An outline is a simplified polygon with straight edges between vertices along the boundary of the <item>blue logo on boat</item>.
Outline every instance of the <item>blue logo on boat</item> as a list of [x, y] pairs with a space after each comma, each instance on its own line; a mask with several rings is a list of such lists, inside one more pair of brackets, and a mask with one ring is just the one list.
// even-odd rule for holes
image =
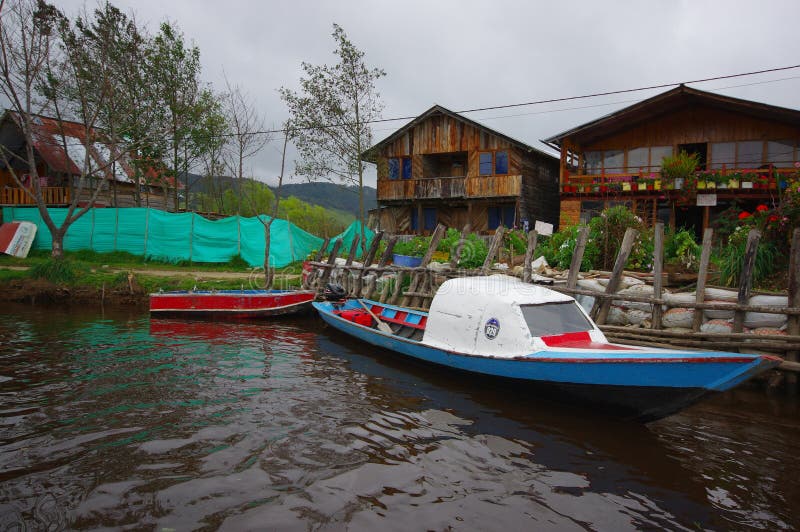
[[498, 336], [500, 327], [499, 322], [496, 318], [492, 318], [487, 321], [484, 329], [485, 335], [488, 339], [492, 340]]

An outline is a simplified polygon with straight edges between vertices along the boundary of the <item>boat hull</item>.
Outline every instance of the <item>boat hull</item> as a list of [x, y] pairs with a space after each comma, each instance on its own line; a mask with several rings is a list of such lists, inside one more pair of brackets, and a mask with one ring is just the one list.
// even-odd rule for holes
[[380, 332], [374, 329], [345, 320], [333, 313], [334, 307], [329, 303], [313, 303], [323, 320], [336, 329], [374, 345], [426, 362], [469, 373], [523, 382], [543, 393], [551, 393], [560, 400], [600, 407], [623, 417], [647, 421], [667, 416], [708, 396], [731, 388], [753, 376], [779, 364], [778, 358], [731, 353], [663, 352], [670, 354], [659, 356], [659, 350], [636, 352], [622, 356], [594, 353], [590, 356], [577, 354], [574, 349], [555, 350], [513, 358], [500, 358], [456, 353]]
[[167, 316], [198, 317], [224, 319], [243, 319], [260, 318], [300, 313], [311, 309], [311, 304], [315, 296], [314, 291], [256, 290], [227, 290], [225, 291], [199, 291], [155, 293], [150, 295], [150, 311], [152, 315]]

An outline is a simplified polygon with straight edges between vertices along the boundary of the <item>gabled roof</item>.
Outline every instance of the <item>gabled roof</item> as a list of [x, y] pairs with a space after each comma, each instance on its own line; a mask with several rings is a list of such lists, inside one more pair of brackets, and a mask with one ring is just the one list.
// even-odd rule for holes
[[362, 155], [362, 159], [371, 162], [375, 162], [375, 154], [380, 148], [404, 134], [410, 129], [418, 125], [433, 116], [438, 114], [448, 116], [491, 134], [504, 140], [524, 151], [532, 152], [555, 159], [558, 159], [550, 154], [490, 128], [478, 122], [465, 117], [455, 112], [449, 110], [437, 104], [435, 104], [429, 109], [409, 122], [393, 133], [367, 150]]
[[543, 140], [544, 144], [560, 146], [563, 140], [568, 137], [580, 144], [585, 144], [646, 121], [656, 116], [672, 112], [687, 105], [700, 103], [717, 108], [755, 116], [759, 118], [789, 123], [800, 127], [800, 111], [722, 95], [680, 85], [675, 88], [576, 127]]

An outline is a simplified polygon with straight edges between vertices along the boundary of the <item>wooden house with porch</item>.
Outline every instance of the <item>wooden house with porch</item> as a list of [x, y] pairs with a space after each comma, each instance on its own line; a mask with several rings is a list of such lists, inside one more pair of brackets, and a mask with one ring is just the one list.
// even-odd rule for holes
[[377, 165], [377, 224], [380, 229], [397, 234], [427, 234], [439, 223], [460, 229], [469, 222], [474, 232], [489, 233], [501, 225], [508, 227], [523, 227], [526, 221], [531, 228], [536, 220], [558, 225], [558, 159], [546, 153], [439, 106], [435, 105], [366, 152], [363, 159]]
[[[151, 165], [140, 178], [137, 186], [131, 157], [126, 154], [114, 154], [113, 146], [101, 140], [101, 134], [87, 138], [87, 129], [83, 124], [36, 115], [32, 117], [33, 135], [33, 146], [39, 183], [45, 203], [50, 207], [68, 206], [77, 193], [79, 203], [89, 201], [98, 183], [95, 179], [102, 179], [101, 190], [94, 204], [97, 207], [136, 207], [137, 196], [140, 205], [167, 210], [172, 207], [172, 192], [176, 180], [154, 169], [156, 165]], [[7, 110], [0, 121], [0, 142], [6, 154], [6, 158], [0, 157], [0, 205], [21, 206], [34, 206], [35, 202], [12, 176], [11, 167], [25, 188], [32, 185], [25, 153], [27, 148], [20, 115], [14, 111]], [[88, 159], [89, 168], [96, 177], [90, 178], [80, 187], [81, 176], [88, 174], [81, 171]]]
[[[759, 204], [773, 204], [791, 177], [799, 175], [795, 164], [800, 158], [800, 111], [725, 96], [680, 85], [673, 89], [549, 138], [543, 142], [560, 151], [560, 221], [563, 227], [585, 222], [604, 208], [616, 205], [626, 205], [649, 223], [660, 220], [672, 227], [694, 228], [698, 235], [713, 221], [715, 215], [735, 204], [744, 209], [752, 209]], [[666, 179], [661, 172], [662, 159], [682, 151], [697, 155], [701, 165], [690, 182]]]

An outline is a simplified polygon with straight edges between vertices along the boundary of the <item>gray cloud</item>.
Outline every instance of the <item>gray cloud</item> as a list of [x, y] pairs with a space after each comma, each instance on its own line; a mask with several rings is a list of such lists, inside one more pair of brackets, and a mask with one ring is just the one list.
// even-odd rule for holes
[[[792, 0], [753, 2], [727, 0], [711, 1], [526, 2], [522, 1], [345, 1], [327, 2], [230, 0], [226, 2], [181, 0], [116, 0], [111, 3], [132, 12], [154, 32], [161, 20], [175, 21], [188, 39], [200, 46], [204, 78], [220, 90], [224, 85], [223, 75], [252, 95], [270, 125], [279, 125], [287, 115], [277, 91], [280, 86], [297, 87], [302, 61], [318, 64], [334, 62], [331, 24], [339, 23], [371, 64], [385, 69], [388, 75], [378, 83], [385, 104], [384, 117], [415, 116], [435, 103], [457, 110], [608, 91], [786, 66], [800, 62], [800, 40], [795, 36], [800, 4]], [[531, 145], [542, 147], [537, 141], [659, 92], [650, 91], [578, 101], [475, 113], [468, 116]], [[697, 88], [792, 108], [800, 107], [798, 78], [740, 87], [733, 86], [800, 76], [800, 69], [780, 73], [698, 84]], [[280, 143], [274, 140], [251, 164], [251, 172], [260, 179], [273, 183], [280, 166]], [[375, 139], [379, 141], [404, 123], [376, 124]], [[82, 1], [56, 0], [57, 5], [70, 15], [83, 6]]]

